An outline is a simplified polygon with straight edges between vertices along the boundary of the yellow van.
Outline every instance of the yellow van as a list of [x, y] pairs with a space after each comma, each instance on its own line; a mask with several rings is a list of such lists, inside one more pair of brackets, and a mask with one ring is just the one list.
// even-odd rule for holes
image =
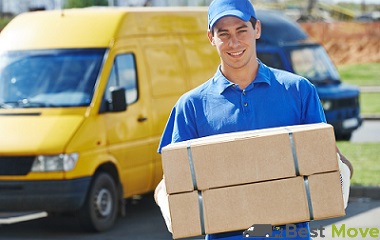
[[50, 213], [72, 212], [76, 214], [85, 228], [97, 231], [103, 231], [111, 228], [119, 214], [124, 212], [124, 200], [132, 196], [152, 191], [163, 177], [160, 155], [156, 152], [159, 140], [171, 109], [179, 96], [212, 76], [219, 62], [219, 58], [207, 39], [207, 9], [202, 7], [166, 8], [98, 8], [91, 8], [23, 13], [13, 19], [0, 33], [0, 211], [20, 211], [41, 210]]

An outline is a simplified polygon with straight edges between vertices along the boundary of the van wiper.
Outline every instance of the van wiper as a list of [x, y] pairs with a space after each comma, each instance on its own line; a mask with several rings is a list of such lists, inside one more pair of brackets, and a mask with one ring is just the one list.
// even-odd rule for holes
[[51, 106], [53, 105], [41, 102], [34, 102], [27, 99], [21, 99], [23, 100], [5, 102], [1, 103], [0, 104], [0, 108], [14, 108], [18, 107], [25, 108], [31, 108], [46, 107]]
[[3, 102], [1, 103], [0, 104], [0, 108], [9, 109], [9, 108], [13, 108], [14, 104], [13, 103], [15, 102]]

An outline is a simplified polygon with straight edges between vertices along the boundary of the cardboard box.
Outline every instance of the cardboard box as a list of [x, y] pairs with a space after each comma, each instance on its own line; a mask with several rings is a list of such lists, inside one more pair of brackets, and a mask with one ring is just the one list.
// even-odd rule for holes
[[336, 146], [333, 128], [330, 124], [311, 124], [232, 133], [216, 135], [168, 145], [162, 149], [162, 158], [166, 187], [169, 194], [185, 192], [190, 192], [196, 189], [201, 190], [279, 179], [292, 177], [300, 175], [307, 175], [338, 170], [338, 164], [336, 156]]
[[235, 186], [207, 190], [173, 194], [169, 195], [169, 203], [172, 222], [173, 235], [173, 239], [197, 236], [205, 234], [225, 232], [240, 230], [245, 230], [254, 224], [271, 224], [275, 226], [306, 221], [343, 216], [345, 215], [343, 200], [341, 189], [339, 171], [316, 174], [306, 177], [301, 176], [282, 179]]

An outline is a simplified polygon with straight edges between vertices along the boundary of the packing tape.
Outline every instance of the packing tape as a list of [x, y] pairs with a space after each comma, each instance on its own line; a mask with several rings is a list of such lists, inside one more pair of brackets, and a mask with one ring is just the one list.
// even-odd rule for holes
[[200, 191], [198, 189], [196, 179], [193, 160], [191, 149], [191, 141], [188, 141], [187, 148], [188, 159], [190, 168], [191, 174], [194, 190], [198, 190], [198, 195], [198, 199], [199, 209], [200, 219], [201, 231], [202, 235], [205, 235], [204, 213], [203, 210], [203, 201], [202, 192]]
[[188, 141], [187, 148], [188, 159], [190, 168], [191, 174], [194, 190], [197, 190], [198, 189], [197, 184], [195, 173], [193, 160], [192, 156], [191, 147], [191, 141]]
[[300, 175], [299, 168], [298, 160], [296, 152], [295, 145], [294, 141], [293, 134], [289, 128], [284, 128], [288, 131], [289, 135], [289, 139], [291, 144], [292, 153], [294, 162], [295, 172], [297, 177], [298, 176]]
[[203, 208], [203, 201], [202, 192], [200, 191], [198, 191], [198, 199], [199, 209], [200, 219], [201, 231], [202, 235], [205, 235], [204, 217]]
[[304, 183], [306, 191], [306, 195], [308, 204], [309, 214], [310, 216], [310, 220], [314, 220], [313, 210], [311, 198], [310, 189], [308, 178], [307, 176], [304, 176]]

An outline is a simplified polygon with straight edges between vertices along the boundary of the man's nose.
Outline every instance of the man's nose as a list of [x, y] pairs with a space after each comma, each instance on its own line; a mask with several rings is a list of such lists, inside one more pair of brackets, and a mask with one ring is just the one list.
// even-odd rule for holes
[[240, 44], [240, 41], [237, 36], [238, 35], [232, 34], [229, 41], [229, 46], [232, 47], [236, 46]]

